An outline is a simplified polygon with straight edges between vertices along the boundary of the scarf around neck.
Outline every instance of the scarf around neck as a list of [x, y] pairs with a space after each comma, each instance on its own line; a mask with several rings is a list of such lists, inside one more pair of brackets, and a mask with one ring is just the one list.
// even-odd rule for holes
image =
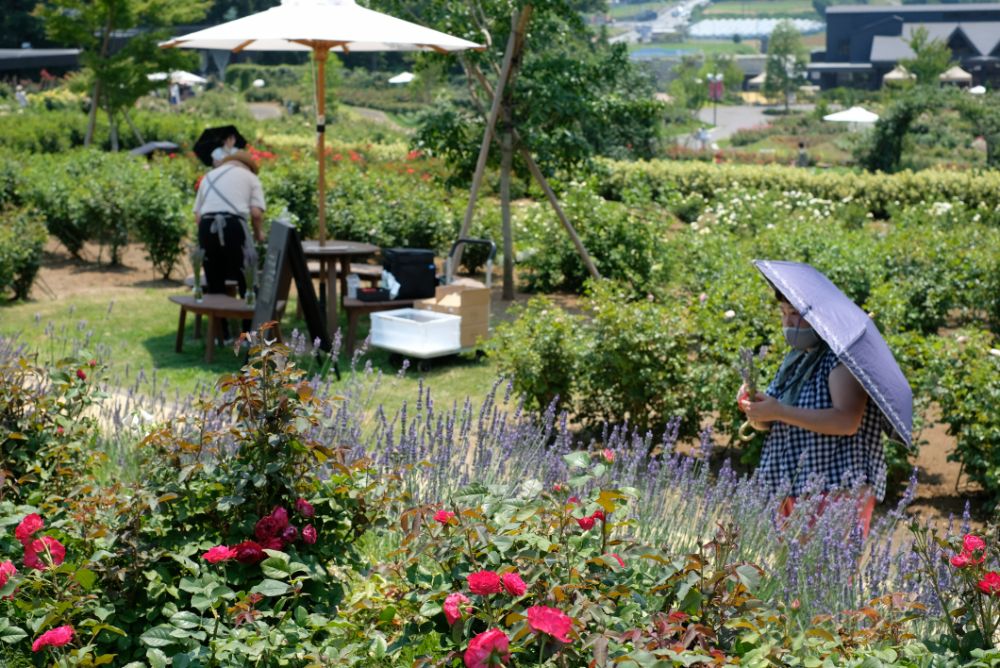
[[812, 377], [826, 353], [830, 350], [826, 342], [820, 340], [820, 344], [813, 349], [808, 351], [794, 349], [787, 354], [780, 367], [773, 381], [776, 397], [780, 403], [791, 406], [795, 405], [804, 386]]

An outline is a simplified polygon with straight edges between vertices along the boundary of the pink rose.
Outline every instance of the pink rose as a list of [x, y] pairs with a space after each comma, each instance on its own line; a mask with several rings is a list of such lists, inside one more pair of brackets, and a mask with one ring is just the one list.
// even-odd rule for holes
[[44, 527], [44, 522], [41, 517], [37, 514], [32, 513], [24, 517], [15, 529], [15, 537], [24, 547], [30, 542], [32, 536]]
[[585, 531], [587, 531], [593, 528], [595, 524], [595, 519], [591, 516], [585, 516], [587, 517], [578, 518], [576, 520], [580, 527]]
[[986, 573], [982, 579], [977, 584], [977, 586], [982, 593], [994, 596], [1000, 594], [1000, 574], [995, 571], [991, 571]]
[[233, 547], [236, 560], [243, 564], [250, 565], [256, 564], [264, 560], [268, 556], [263, 551], [262, 546], [254, 541], [247, 540]]
[[969, 554], [965, 552], [953, 556], [950, 560], [951, 565], [956, 568], [963, 568], [969, 565], [971, 561]]
[[[464, 594], [458, 593], [452, 593], [447, 596], [444, 603], [443, 608], [448, 624], [452, 625], [462, 617], [462, 605], [471, 602]], [[464, 609], [466, 613], [471, 613], [473, 609], [471, 606], [466, 606]]]
[[445, 510], [442, 509], [436, 512], [433, 519], [439, 523], [443, 525], [448, 525], [451, 519], [455, 517], [455, 513], [451, 511]]
[[65, 547], [57, 540], [49, 536], [44, 536], [24, 547], [24, 562], [27, 567], [39, 570], [43, 570], [51, 566], [56, 568], [64, 562], [66, 552]]
[[535, 631], [546, 634], [561, 642], [567, 643], [571, 641], [567, 634], [572, 630], [572, 619], [561, 611], [555, 608], [544, 606], [533, 606], [527, 609], [528, 626]]
[[487, 595], [500, 593], [501, 589], [501, 580], [499, 575], [495, 572], [486, 570], [472, 573], [467, 576], [467, 580], [470, 591], [475, 594], [482, 595]]
[[463, 657], [465, 668], [486, 668], [499, 665], [504, 666], [510, 661], [509, 640], [505, 633], [499, 629], [491, 629], [477, 635], [471, 640]]
[[302, 533], [302, 537], [304, 542], [311, 545], [316, 543], [317, 539], [317, 532], [315, 528], [310, 524], [303, 528]]
[[567, 500], [567, 504], [579, 504], [580, 500], [578, 496], [572, 495], [574, 496], [570, 496]]
[[305, 499], [300, 497], [295, 502], [296, 511], [305, 518], [310, 518], [314, 517], [315, 513], [314, 507], [307, 501]]
[[72, 640], [74, 633], [73, 626], [65, 625], [51, 629], [40, 636], [32, 643], [32, 652], [37, 652], [46, 646], [61, 647], [67, 644]]
[[518, 573], [514, 572], [506, 573], [502, 576], [502, 585], [505, 591], [512, 596], [519, 597], [524, 595], [527, 589], [525, 582], [523, 580]]
[[224, 545], [220, 545], [215, 547], [214, 547], [202, 555], [202, 558], [206, 561], [213, 564], [230, 560], [236, 558], [236, 552], [234, 549]]
[[967, 552], [984, 551], [986, 547], [985, 542], [981, 537], [973, 534], [967, 534], [963, 539], [963, 551]]
[[614, 452], [610, 449], [603, 449], [601, 454], [606, 463], [613, 463], [615, 458]]
[[9, 560], [0, 563], [0, 588], [4, 587], [8, 582], [10, 577], [14, 575], [18, 572], [13, 563]]

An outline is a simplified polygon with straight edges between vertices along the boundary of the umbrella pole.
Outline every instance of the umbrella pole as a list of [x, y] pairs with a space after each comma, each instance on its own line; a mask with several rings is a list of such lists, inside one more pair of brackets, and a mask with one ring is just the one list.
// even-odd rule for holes
[[315, 91], [316, 97], [317, 119], [316, 129], [317, 133], [317, 142], [318, 180], [317, 188], [318, 206], [319, 246], [325, 245], [326, 235], [325, 194], [325, 80], [325, 67], [329, 51], [327, 46], [316, 46], [313, 51], [316, 64]]

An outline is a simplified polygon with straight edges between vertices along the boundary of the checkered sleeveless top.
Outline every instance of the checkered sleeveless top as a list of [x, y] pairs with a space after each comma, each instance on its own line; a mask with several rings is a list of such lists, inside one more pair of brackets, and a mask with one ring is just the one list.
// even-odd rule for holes
[[[853, 435], [845, 436], [824, 435], [780, 422], [773, 423], [765, 442], [757, 475], [774, 494], [801, 496], [807, 491], [826, 491], [861, 484], [870, 485], [877, 499], [881, 501], [885, 497], [887, 468], [882, 443], [882, 432], [888, 432], [887, 420], [869, 397], [859, 430]], [[827, 351], [811, 377], [804, 385], [795, 404], [798, 407], [816, 409], [833, 408], [829, 388], [830, 372], [841, 363], [833, 351]], [[773, 380], [766, 393], [779, 399], [784, 388], [777, 388]]]

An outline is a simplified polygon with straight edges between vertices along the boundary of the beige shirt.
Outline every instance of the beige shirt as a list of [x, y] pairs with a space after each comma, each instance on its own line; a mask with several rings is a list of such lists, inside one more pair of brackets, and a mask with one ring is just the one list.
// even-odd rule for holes
[[261, 183], [258, 177], [247, 168], [236, 162], [228, 162], [208, 172], [200, 183], [193, 210], [197, 216], [210, 213], [233, 213], [249, 219], [251, 206], [265, 210], [265, 202]]

